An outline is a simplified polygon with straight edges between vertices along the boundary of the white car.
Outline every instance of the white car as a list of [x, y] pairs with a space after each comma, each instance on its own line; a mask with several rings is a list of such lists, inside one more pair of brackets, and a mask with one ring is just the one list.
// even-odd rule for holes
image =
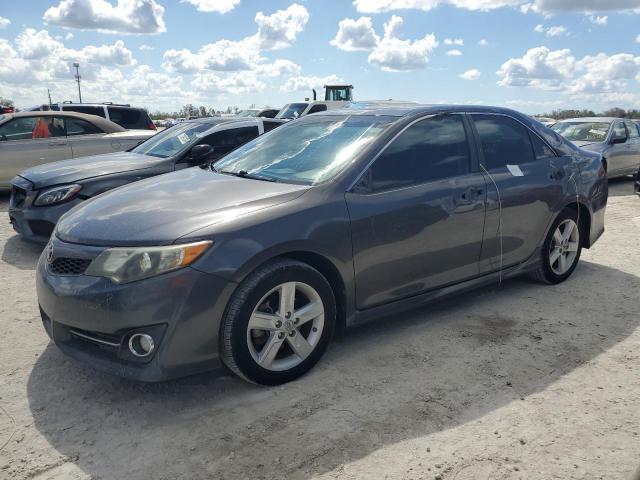
[[0, 189], [8, 189], [12, 178], [20, 172], [30, 167], [55, 161], [93, 155], [127, 150], [157, 133], [157, 130], [128, 130], [102, 117], [73, 112], [36, 111], [0, 115]]

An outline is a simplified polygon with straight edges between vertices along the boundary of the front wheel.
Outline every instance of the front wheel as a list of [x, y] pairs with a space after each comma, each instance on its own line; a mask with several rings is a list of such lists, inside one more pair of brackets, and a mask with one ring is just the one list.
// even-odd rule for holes
[[284, 259], [271, 262], [259, 268], [244, 281], [233, 296], [226, 311], [221, 328], [221, 358], [227, 367], [242, 378], [258, 384], [273, 385], [285, 383], [301, 376], [315, 365], [326, 349], [334, 331], [336, 311], [333, 292], [325, 277], [309, 265], [297, 261]]
[[536, 278], [545, 283], [552, 284], [558, 284], [569, 278], [577, 266], [581, 254], [582, 246], [581, 232], [579, 226], [579, 215], [573, 210], [565, 210], [559, 215], [546, 238], [542, 248], [541, 266], [535, 274]]

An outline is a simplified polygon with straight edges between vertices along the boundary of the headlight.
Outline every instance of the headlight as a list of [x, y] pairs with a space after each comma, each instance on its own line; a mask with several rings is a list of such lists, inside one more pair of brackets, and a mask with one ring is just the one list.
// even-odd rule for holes
[[82, 188], [82, 185], [72, 184], [51, 188], [43, 191], [39, 194], [34, 203], [35, 206], [44, 206], [62, 202], [70, 199], [76, 195]]
[[196, 243], [155, 247], [118, 247], [105, 250], [93, 260], [85, 272], [86, 275], [93, 276], [106, 277], [117, 283], [126, 283], [158, 275], [188, 266], [198, 258], [212, 245], [211, 241], [196, 242]]

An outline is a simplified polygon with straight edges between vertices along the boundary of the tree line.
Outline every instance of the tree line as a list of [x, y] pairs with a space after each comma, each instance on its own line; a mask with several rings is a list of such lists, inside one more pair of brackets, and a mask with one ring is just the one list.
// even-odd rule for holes
[[634, 109], [626, 110], [618, 107], [614, 107], [603, 112], [597, 113], [591, 110], [585, 109], [580, 110], [562, 109], [557, 109], [539, 116], [544, 117], [549, 117], [557, 120], [561, 120], [573, 118], [592, 117], [614, 117], [619, 118], [640, 119], [640, 110]]
[[[225, 109], [208, 108], [204, 106], [196, 106], [192, 104], [186, 104], [179, 111], [169, 112], [157, 111], [150, 113], [150, 116], [153, 120], [169, 118], [173, 118], [206, 117], [224, 114], [235, 114], [239, 113], [241, 109], [236, 106], [229, 106]], [[248, 108], [255, 108], [254, 103]]]

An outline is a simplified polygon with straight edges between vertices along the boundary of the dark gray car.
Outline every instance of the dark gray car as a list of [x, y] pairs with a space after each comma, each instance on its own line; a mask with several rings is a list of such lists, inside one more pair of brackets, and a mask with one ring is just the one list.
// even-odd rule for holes
[[553, 125], [552, 129], [574, 143], [581, 148], [599, 153], [603, 156], [609, 178], [634, 174], [638, 171], [640, 164], [640, 132], [638, 124], [632, 120], [604, 117], [594, 117], [592, 118], [580, 118], [564, 120]]
[[573, 273], [583, 248], [589, 248], [603, 232], [608, 189], [601, 155], [581, 150], [537, 122], [509, 109], [460, 106], [414, 106], [403, 108], [336, 110], [297, 119], [245, 145], [216, 164], [215, 170], [189, 169], [142, 181], [88, 201], [63, 217], [37, 265], [37, 291], [45, 330], [64, 353], [96, 367], [134, 379], [156, 381], [216, 368], [222, 362], [239, 376], [260, 384], [280, 384], [308, 372], [325, 351], [336, 325], [353, 325], [471, 288], [493, 285], [506, 278], [531, 272], [547, 283], [561, 283]]
[[12, 180], [9, 213], [10, 220], [16, 231], [28, 240], [40, 243], [47, 242], [56, 223], [61, 216], [75, 206], [90, 198], [120, 186], [154, 176], [209, 162], [215, 162], [237, 147], [282, 124], [285, 121], [257, 118], [213, 117], [184, 122], [164, 131], [126, 152], [92, 156], [57, 162], [25, 170]]

